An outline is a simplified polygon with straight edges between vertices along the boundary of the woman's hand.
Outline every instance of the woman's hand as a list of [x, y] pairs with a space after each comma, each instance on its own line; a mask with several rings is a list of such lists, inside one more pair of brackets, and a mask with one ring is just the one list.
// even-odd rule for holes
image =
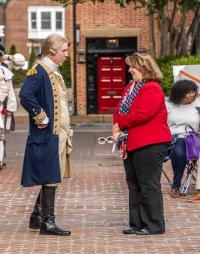
[[113, 134], [117, 132], [121, 132], [121, 128], [120, 130], [118, 123], [115, 123], [112, 128], [112, 130]]
[[113, 140], [116, 141], [118, 137], [122, 132], [120, 128], [119, 127], [118, 123], [117, 123], [113, 125], [112, 130], [113, 136]]
[[118, 132], [115, 132], [112, 137], [114, 138], [112, 139], [116, 142], [120, 134], [122, 134], [122, 131]]

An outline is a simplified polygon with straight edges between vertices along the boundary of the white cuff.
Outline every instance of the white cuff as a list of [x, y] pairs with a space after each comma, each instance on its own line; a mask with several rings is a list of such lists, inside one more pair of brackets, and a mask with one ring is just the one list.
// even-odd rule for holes
[[49, 119], [46, 115], [46, 118], [39, 124], [48, 124], [49, 123]]

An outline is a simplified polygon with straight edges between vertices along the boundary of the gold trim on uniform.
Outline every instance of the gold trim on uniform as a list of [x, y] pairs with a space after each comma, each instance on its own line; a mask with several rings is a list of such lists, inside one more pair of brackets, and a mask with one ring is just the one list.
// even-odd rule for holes
[[58, 99], [59, 97], [59, 87], [58, 89], [59, 83], [54, 72], [41, 61], [37, 61], [37, 63], [41, 65], [46, 71], [47, 72], [51, 83], [53, 95], [54, 103], [54, 124], [53, 133], [58, 135], [60, 130], [60, 100]]
[[38, 65], [34, 65], [33, 67], [28, 70], [26, 76], [32, 76], [36, 74], [37, 74], [36, 66]]

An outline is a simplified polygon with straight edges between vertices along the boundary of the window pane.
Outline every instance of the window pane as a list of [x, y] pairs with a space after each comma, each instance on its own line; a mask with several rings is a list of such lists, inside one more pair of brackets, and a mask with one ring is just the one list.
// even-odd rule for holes
[[33, 21], [32, 21], [31, 25], [32, 23], [31, 27], [32, 25], [32, 29], [37, 29], [37, 23]]
[[56, 29], [62, 29], [62, 12], [56, 12]]
[[31, 20], [36, 20], [36, 12], [32, 12], [31, 15]]
[[51, 29], [51, 13], [49, 12], [42, 12], [41, 15], [41, 28], [44, 29]]
[[31, 28], [33, 29], [37, 29], [37, 16], [36, 12], [31, 12]]

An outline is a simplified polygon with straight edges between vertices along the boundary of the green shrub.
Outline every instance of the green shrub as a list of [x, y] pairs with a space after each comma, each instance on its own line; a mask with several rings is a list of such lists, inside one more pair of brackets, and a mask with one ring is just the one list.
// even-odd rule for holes
[[70, 73], [71, 61], [69, 56], [67, 59], [61, 67], [59, 67], [61, 73], [66, 84], [67, 89], [68, 88], [71, 88], [71, 71]]
[[12, 44], [9, 50], [9, 54], [12, 55], [16, 53], [17, 53], [16, 47], [15, 44]]
[[29, 57], [28, 68], [28, 69], [32, 67], [35, 60], [36, 60], [36, 56], [33, 46], [31, 49], [31, 53]]
[[174, 82], [173, 79], [173, 65], [185, 65], [196, 64], [200, 64], [200, 56], [169, 56], [167, 57], [163, 57], [159, 59], [157, 59], [157, 63], [159, 66], [163, 74], [162, 86], [164, 91], [167, 96], [168, 94], [170, 89]]
[[13, 79], [13, 83], [14, 87], [17, 87], [23, 83], [25, 79], [26, 75], [27, 70], [26, 72], [26, 70], [19, 69], [21, 70], [12, 70], [12, 71], [14, 74]]

